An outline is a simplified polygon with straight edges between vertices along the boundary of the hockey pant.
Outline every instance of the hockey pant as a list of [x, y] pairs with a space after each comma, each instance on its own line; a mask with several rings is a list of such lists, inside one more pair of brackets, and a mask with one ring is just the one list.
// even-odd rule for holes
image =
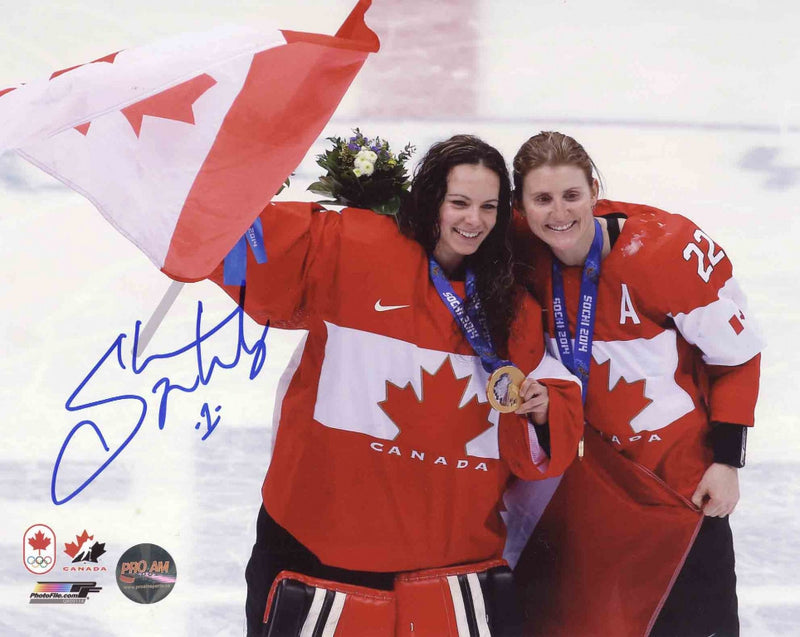
[[518, 606], [511, 571], [502, 559], [461, 566], [404, 573], [396, 575], [393, 590], [387, 591], [323, 580], [288, 571], [281, 572], [275, 580], [270, 591], [264, 619], [266, 637], [457, 637], [516, 637], [521, 635]]

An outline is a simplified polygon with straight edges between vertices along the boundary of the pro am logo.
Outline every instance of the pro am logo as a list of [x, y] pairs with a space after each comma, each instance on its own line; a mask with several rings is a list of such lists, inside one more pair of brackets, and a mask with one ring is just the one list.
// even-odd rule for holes
[[55, 567], [56, 555], [56, 538], [54, 532], [48, 526], [41, 524], [34, 524], [26, 530], [23, 537], [23, 562], [28, 571], [39, 576], [46, 573]]
[[137, 603], [144, 604], [156, 603], [168, 595], [175, 585], [177, 574], [175, 562], [169, 553], [160, 546], [149, 543], [143, 543], [134, 546], [125, 551], [117, 563], [116, 572], [117, 583], [122, 593], [129, 599]]
[[94, 540], [94, 535], [89, 535], [85, 528], [82, 533], [76, 536], [76, 542], [65, 543], [65, 548], [64, 553], [71, 558], [72, 565], [63, 566], [62, 571], [96, 572], [107, 571], [106, 567], [98, 564], [98, 560], [105, 552], [105, 544]]

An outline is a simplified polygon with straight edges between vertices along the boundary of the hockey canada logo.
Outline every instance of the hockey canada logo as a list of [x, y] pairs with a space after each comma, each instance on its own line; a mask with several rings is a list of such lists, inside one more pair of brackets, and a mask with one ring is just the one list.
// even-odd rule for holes
[[61, 570], [71, 572], [103, 572], [107, 571], [106, 566], [98, 565], [98, 560], [105, 552], [105, 544], [94, 540], [94, 536], [90, 534], [84, 529], [81, 535], [76, 536], [76, 542], [65, 543], [65, 548], [64, 552], [71, 558], [72, 564], [64, 566]]
[[35, 524], [27, 529], [23, 537], [23, 562], [28, 571], [34, 574], [39, 575], [47, 573], [55, 566], [56, 554], [56, 540], [54, 532], [48, 526], [41, 524]]

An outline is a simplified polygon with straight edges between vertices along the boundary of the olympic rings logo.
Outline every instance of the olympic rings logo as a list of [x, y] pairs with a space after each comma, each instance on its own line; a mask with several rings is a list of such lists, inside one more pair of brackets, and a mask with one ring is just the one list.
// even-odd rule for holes
[[27, 563], [32, 566], [42, 567], [43, 566], [47, 566], [54, 560], [49, 556], [28, 556]]

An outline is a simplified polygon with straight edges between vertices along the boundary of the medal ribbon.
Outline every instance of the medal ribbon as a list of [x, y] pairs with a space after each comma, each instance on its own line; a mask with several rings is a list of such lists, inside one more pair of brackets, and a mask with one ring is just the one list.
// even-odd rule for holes
[[429, 256], [429, 271], [431, 279], [444, 304], [448, 308], [475, 352], [480, 358], [483, 369], [490, 374], [498, 368], [508, 365], [513, 365], [510, 361], [502, 359], [496, 355], [489, 331], [481, 308], [477, 290], [476, 276], [468, 267], [466, 271], [465, 285], [467, 298], [475, 300], [471, 308], [458, 296], [440, 266], [432, 256]]
[[267, 256], [264, 245], [263, 229], [260, 217], [257, 217], [247, 231], [237, 242], [224, 259], [223, 282], [227, 285], [245, 285], [246, 279], [247, 247], [249, 244], [257, 263], [262, 264], [267, 262]]
[[561, 264], [556, 257], [552, 263], [553, 315], [556, 330], [557, 344], [562, 361], [567, 368], [581, 380], [582, 388], [582, 397], [585, 404], [588, 383], [596, 309], [597, 290], [600, 272], [600, 264], [602, 256], [603, 234], [599, 221], [594, 220], [595, 231], [592, 243], [584, 264], [580, 289], [580, 298], [578, 312], [576, 319], [576, 336], [574, 350], [570, 335], [566, 314], [566, 305]]

